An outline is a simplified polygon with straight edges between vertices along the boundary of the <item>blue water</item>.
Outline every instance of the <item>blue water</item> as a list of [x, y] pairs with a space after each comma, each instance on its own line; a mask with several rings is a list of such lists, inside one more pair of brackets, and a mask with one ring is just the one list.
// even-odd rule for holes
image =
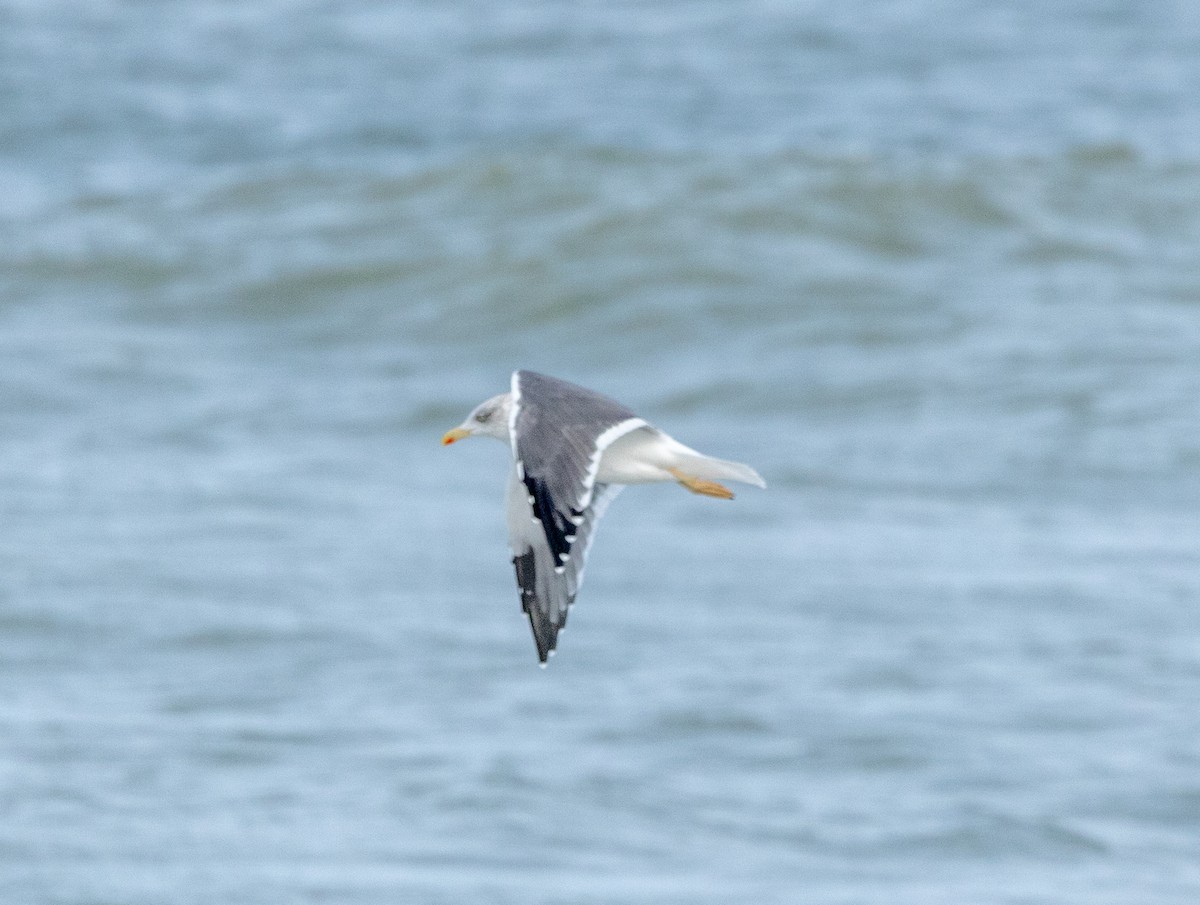
[[[1200, 901], [1200, 100], [1200, 8], [1186, 3], [507, 3], [12, 3], [0, 11], [0, 819], [0, 902], [27, 905], [362, 903], [913, 903], [1179, 903]], [[520, 366], [556, 374], [613, 395], [690, 446], [755, 465], [770, 484], [725, 504], [661, 486], [629, 489], [607, 515], [558, 656], [541, 671], [518, 601], [504, 535], [505, 450], [482, 440], [443, 449], [437, 439]]]

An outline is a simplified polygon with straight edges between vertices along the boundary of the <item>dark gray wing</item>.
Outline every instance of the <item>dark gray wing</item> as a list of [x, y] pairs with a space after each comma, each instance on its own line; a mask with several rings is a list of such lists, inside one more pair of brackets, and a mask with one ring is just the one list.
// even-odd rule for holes
[[570, 608], [582, 583], [586, 559], [594, 538], [595, 528], [606, 507], [624, 487], [617, 485], [596, 484], [592, 500], [577, 528], [573, 551], [563, 565], [557, 565], [540, 524], [534, 516], [524, 486], [514, 475], [509, 490], [510, 543], [514, 551], [513, 561], [523, 609], [529, 620], [540, 662], [544, 665], [556, 647], [558, 633], [565, 627]]
[[510, 432], [518, 477], [527, 489], [535, 518], [540, 522], [557, 566], [564, 566], [576, 537], [576, 530], [592, 500], [600, 457], [604, 449], [617, 438], [647, 424], [626, 407], [609, 398], [579, 386], [530, 371], [516, 371], [512, 379], [512, 423]]
[[529, 371], [517, 371], [512, 378], [513, 407], [511, 429], [515, 466], [509, 489], [508, 510], [510, 544], [524, 611], [529, 617], [540, 661], [544, 664], [552, 651], [582, 582], [584, 568], [598, 520], [621, 487], [595, 483], [601, 452], [615, 439], [646, 424], [621, 404], [584, 388]]

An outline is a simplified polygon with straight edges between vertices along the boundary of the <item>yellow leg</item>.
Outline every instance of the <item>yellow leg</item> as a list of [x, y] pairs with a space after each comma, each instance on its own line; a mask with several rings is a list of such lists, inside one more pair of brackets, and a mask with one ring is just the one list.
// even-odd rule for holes
[[734, 493], [719, 483], [699, 478], [685, 473], [677, 469], [667, 469], [681, 485], [693, 493], [724, 499], [734, 499]]

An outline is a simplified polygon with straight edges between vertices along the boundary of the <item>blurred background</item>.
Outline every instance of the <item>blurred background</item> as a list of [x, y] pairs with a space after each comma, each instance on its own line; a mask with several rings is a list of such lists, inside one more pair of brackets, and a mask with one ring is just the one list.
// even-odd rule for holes
[[[314, 903], [1181, 903], [1200, 899], [1200, 283], [1200, 6], [1185, 2], [865, 0], [861, 2], [228, 2], [2, 0], [0, 29], [0, 900], [27, 905]], [[724, 504], [664, 487], [632, 488], [609, 511], [557, 659], [540, 671], [509, 566], [502, 508], [508, 453], [483, 440], [442, 450], [437, 439], [520, 367], [541, 370], [612, 394], [690, 446], [755, 465], [771, 485]]]

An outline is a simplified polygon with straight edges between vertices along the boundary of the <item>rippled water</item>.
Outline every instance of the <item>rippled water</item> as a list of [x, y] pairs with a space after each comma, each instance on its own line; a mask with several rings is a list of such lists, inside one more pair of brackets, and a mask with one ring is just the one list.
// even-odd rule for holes
[[[5, 108], [0, 214], [0, 901], [42, 903], [1189, 903], [1200, 897], [1200, 549], [1200, 213], [1199, 15], [1184, 4], [722, 4], [206, 3], [7, 3], [0, 7], [0, 92]], [[438, 446], [438, 437], [518, 367], [536, 368], [606, 391], [694, 447], [754, 464], [771, 485], [724, 505], [660, 486], [628, 490], [607, 515], [558, 657], [540, 671], [507, 561], [502, 506], [507, 454], [493, 443]]]

